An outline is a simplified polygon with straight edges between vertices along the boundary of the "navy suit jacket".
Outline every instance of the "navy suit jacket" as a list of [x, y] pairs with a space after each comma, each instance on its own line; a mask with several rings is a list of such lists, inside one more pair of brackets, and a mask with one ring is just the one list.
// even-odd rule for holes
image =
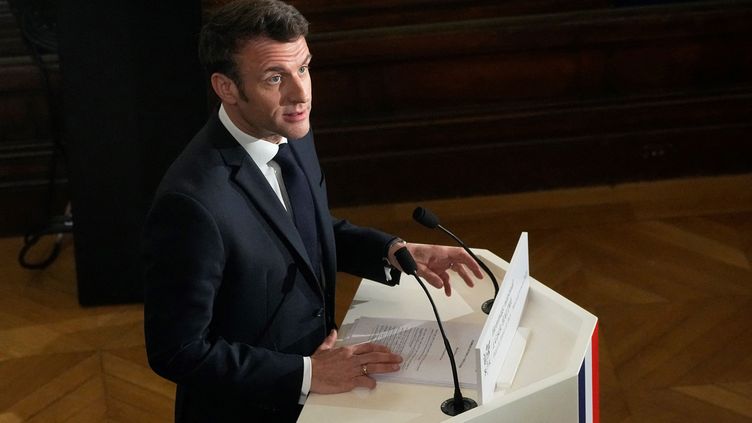
[[143, 255], [145, 267], [145, 334], [149, 363], [158, 374], [176, 383], [176, 422], [295, 420], [300, 410], [298, 402], [303, 375], [302, 355], [311, 355], [334, 326], [335, 272], [343, 271], [385, 283], [382, 257], [392, 236], [374, 229], [362, 228], [331, 216], [328, 208], [325, 179], [320, 168], [311, 133], [299, 140], [290, 140], [290, 146], [308, 178], [314, 199], [321, 244], [322, 277], [315, 275], [294, 223], [247, 152], [226, 130], [215, 114], [170, 167], [159, 186], [145, 226]]

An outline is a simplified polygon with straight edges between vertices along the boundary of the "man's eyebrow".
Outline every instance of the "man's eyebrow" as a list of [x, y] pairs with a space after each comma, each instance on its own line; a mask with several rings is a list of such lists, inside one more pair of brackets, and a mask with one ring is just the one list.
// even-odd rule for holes
[[[285, 72], [285, 68], [278, 66], [273, 66], [266, 68], [264, 71], [264, 73], [274, 72], [283, 73]], [[309, 53], [303, 62], [303, 64], [306, 64], [310, 62], [312, 58], [312, 54]]]

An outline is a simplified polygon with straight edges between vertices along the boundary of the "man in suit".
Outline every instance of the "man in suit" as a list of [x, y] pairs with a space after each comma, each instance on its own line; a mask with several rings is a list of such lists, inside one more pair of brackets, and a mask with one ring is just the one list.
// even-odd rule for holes
[[483, 278], [478, 265], [460, 248], [407, 243], [392, 235], [333, 218], [328, 209], [325, 180], [318, 163], [309, 121], [312, 97], [308, 67], [312, 57], [306, 44], [307, 22], [295, 8], [275, 0], [229, 2], [217, 12], [201, 31], [200, 56], [222, 105], [170, 167], [158, 189], [146, 223], [144, 240], [146, 345], [150, 364], [157, 373], [177, 384], [176, 422], [295, 420], [307, 393], [339, 393], [358, 387], [374, 388], [373, 374], [397, 371], [401, 358], [383, 346], [371, 343], [335, 348], [334, 296], [336, 271], [344, 271], [392, 285], [399, 282], [399, 269], [393, 253], [404, 246], [415, 256], [420, 274], [435, 286], [451, 293], [447, 272], [452, 268], [472, 286], [472, 275]]

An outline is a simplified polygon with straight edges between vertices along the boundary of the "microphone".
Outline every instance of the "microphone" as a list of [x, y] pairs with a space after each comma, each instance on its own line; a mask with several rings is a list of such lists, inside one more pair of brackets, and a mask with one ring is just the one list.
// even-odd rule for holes
[[452, 348], [446, 335], [439, 315], [436, 307], [431, 295], [423, 282], [417, 274], [417, 266], [412, 256], [405, 246], [395, 252], [395, 257], [403, 271], [404, 272], [413, 276], [418, 282], [428, 297], [441, 333], [446, 351], [450, 361], [454, 385], [454, 396], [444, 401], [441, 405], [441, 411], [450, 416], [454, 416], [473, 408], [477, 407], [477, 402], [470, 398], [463, 396], [460, 390], [457, 368]]
[[497, 280], [493, 274], [483, 261], [482, 261], [465, 245], [466, 244], [450, 231], [441, 225], [437, 216], [428, 209], [421, 207], [416, 207], [413, 213], [413, 219], [424, 226], [430, 229], [438, 228], [454, 239], [478, 264], [490, 278], [494, 286], [495, 292], [493, 298], [486, 301], [482, 304], [481, 308], [484, 313], [489, 314], [493, 305], [495, 299], [499, 291], [499, 286]]

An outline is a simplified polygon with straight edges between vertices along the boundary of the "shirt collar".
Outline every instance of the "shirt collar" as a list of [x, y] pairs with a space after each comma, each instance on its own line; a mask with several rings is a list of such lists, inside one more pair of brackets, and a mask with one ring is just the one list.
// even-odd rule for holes
[[[278, 151], [279, 145], [268, 141], [256, 138], [244, 132], [234, 124], [222, 105], [219, 110], [218, 114], [221, 122], [233, 137], [247, 152], [259, 168], [263, 168], [263, 166], [267, 166], [269, 161], [274, 158]], [[280, 143], [286, 143], [287, 139], [283, 137]]]

